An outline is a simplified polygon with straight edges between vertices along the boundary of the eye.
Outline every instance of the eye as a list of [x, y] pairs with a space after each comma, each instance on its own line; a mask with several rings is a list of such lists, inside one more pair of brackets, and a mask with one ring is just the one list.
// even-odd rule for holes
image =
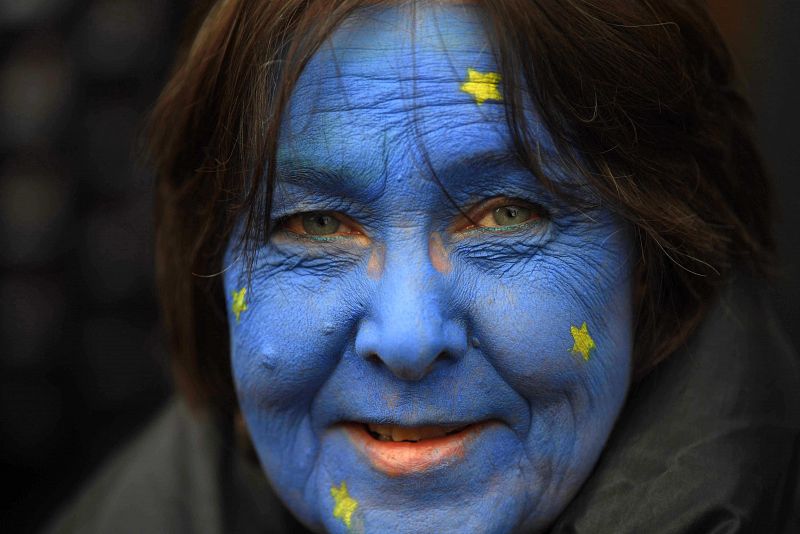
[[461, 232], [478, 231], [510, 231], [530, 225], [539, 221], [544, 218], [544, 211], [539, 207], [521, 200], [504, 198], [495, 198], [481, 204], [468, 212], [468, 220], [464, 228], [460, 229]]
[[339, 229], [341, 225], [340, 221], [331, 215], [323, 213], [308, 213], [300, 216], [303, 230], [310, 235], [330, 235], [336, 233]]
[[[482, 226], [510, 226], [522, 224], [529, 221], [532, 214], [532, 210], [526, 207], [508, 204], [504, 206], [499, 207], [492, 210], [491, 215], [483, 218], [478, 224]], [[491, 219], [489, 222], [485, 219]]]
[[342, 215], [334, 212], [305, 212], [286, 217], [277, 224], [279, 228], [302, 237], [324, 239], [363, 235], [349, 219]]

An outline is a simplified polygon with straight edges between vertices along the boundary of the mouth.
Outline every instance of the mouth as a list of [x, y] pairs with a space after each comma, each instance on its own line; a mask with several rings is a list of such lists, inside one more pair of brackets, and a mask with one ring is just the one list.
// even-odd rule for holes
[[408, 426], [356, 423], [344, 423], [344, 428], [350, 440], [355, 446], [369, 461], [375, 469], [389, 476], [399, 476], [423, 472], [456, 462], [464, 457], [467, 445], [476, 438], [486, 426], [486, 422], [463, 425], [440, 425]]
[[462, 431], [469, 425], [453, 426], [448, 426], [430, 425], [415, 427], [408, 427], [396, 425], [387, 425], [365, 424], [367, 432], [375, 439], [379, 441], [385, 441], [415, 443], [426, 440], [444, 437], [455, 434]]

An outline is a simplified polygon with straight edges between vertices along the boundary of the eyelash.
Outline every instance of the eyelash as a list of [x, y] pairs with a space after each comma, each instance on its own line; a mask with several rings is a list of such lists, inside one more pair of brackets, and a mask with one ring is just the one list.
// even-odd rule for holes
[[[512, 206], [523, 207], [532, 211], [533, 220], [513, 225], [501, 226], [478, 226], [474, 224], [470, 227], [453, 232], [464, 236], [487, 233], [497, 234], [508, 233], [525, 230], [539, 226], [550, 218], [548, 213], [542, 206], [522, 199], [505, 197], [496, 198], [481, 202], [477, 209], [468, 210], [467, 217], [461, 216], [462, 220], [473, 221], [478, 221], [495, 209], [506, 206]], [[359, 226], [352, 220], [339, 212], [333, 211], [320, 210], [294, 213], [283, 216], [276, 221], [274, 228], [295, 239], [324, 243], [333, 242], [365, 235], [361, 232], [342, 235], [316, 235], [288, 230], [287, 226], [293, 219], [312, 214], [317, 214], [321, 216], [330, 216], [336, 218], [339, 223], [349, 226]]]
[[322, 216], [329, 216], [337, 219], [340, 224], [344, 224], [350, 226], [358, 226], [353, 222], [349, 222], [349, 218], [338, 212], [321, 210], [315, 211], [300, 212], [284, 216], [277, 220], [275, 224], [275, 228], [281, 231], [286, 235], [299, 240], [305, 240], [324, 243], [337, 241], [364, 235], [360, 232], [355, 234], [351, 233], [343, 235], [316, 235], [297, 232], [287, 229], [287, 225], [294, 219], [307, 215], [314, 214]]
[[[470, 210], [465, 218], [471, 223], [471, 226], [455, 232], [462, 235], [468, 235], [478, 233], [504, 233], [523, 230], [538, 226], [545, 220], [549, 219], [549, 215], [543, 207], [537, 204], [519, 198], [507, 197], [495, 197], [479, 204], [477, 208]], [[484, 217], [493, 213], [500, 208], [510, 206], [519, 207], [531, 211], [531, 219], [525, 222], [511, 225], [501, 226], [478, 226], [475, 221], [479, 221]]]
[[537, 218], [537, 219], [529, 222], [506, 226], [494, 227], [476, 227], [467, 229], [459, 232], [462, 235], [472, 235], [480, 233], [502, 233], [523, 230], [535, 227], [542, 224], [542, 218]]

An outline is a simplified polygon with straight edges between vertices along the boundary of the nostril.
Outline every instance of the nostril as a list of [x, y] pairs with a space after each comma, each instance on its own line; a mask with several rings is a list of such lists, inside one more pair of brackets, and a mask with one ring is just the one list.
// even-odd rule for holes
[[[450, 360], [454, 358], [451, 352], [446, 350], [442, 350], [424, 369], [423, 374], [424, 375], [431, 371], [436, 362]], [[366, 358], [367, 361], [373, 364], [383, 365], [387, 363], [375, 352], [370, 352]], [[404, 378], [408, 377], [404, 375], [416, 375], [412, 370], [409, 374], [409, 370], [405, 370], [400, 372], [402, 373]]]

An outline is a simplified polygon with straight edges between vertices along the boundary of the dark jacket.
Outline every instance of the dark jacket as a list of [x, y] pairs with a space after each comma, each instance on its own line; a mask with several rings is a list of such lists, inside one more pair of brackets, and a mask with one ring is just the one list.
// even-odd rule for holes
[[[800, 491], [800, 369], [797, 358], [778, 328], [778, 321], [753, 282], [740, 281], [727, 290], [687, 345], [632, 388], [627, 404], [592, 475], [552, 528], [553, 533], [800, 533]], [[230, 431], [216, 422], [191, 416], [180, 399], [169, 403], [151, 426], [100, 473], [81, 496], [52, 527], [52, 532], [175, 533], [292, 533], [305, 532], [280, 503], [259, 468], [234, 446]]]

